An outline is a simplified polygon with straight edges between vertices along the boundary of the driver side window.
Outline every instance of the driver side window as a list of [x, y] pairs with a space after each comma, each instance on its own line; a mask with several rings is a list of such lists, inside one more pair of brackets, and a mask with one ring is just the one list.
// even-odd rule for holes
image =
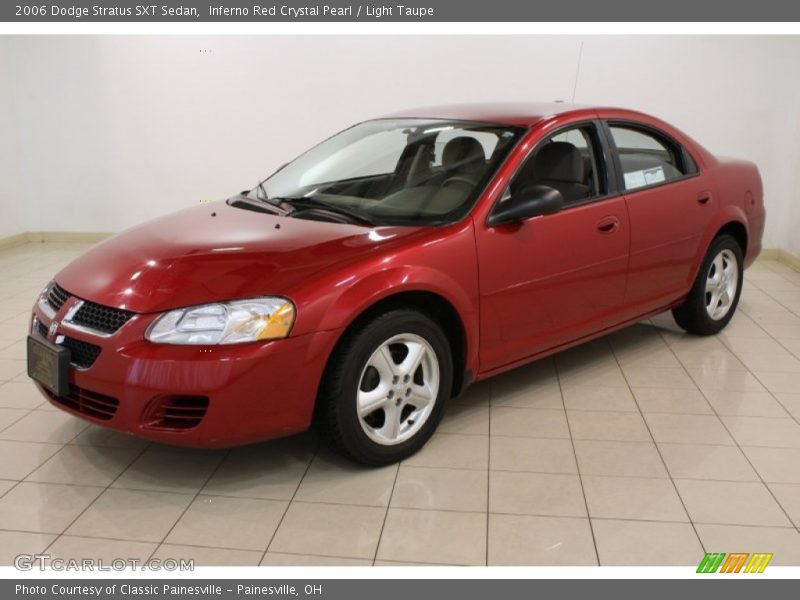
[[582, 203], [607, 194], [607, 185], [598, 136], [594, 124], [586, 124], [559, 131], [540, 142], [516, 174], [510, 186], [512, 195], [516, 195], [531, 185], [542, 185], [554, 188], [562, 194], [565, 207]]

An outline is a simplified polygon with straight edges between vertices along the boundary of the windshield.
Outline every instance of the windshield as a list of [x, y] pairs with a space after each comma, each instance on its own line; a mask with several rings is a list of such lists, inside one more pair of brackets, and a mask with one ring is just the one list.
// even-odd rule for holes
[[[283, 201], [294, 206], [291, 216], [341, 221], [343, 215], [361, 215], [374, 224], [414, 225], [452, 222], [466, 215], [491, 176], [521, 135], [521, 129], [490, 124], [426, 119], [382, 119], [362, 123], [333, 136], [286, 165], [249, 193], [249, 198], [273, 202]], [[338, 207], [342, 209], [338, 219], [329, 216]]]

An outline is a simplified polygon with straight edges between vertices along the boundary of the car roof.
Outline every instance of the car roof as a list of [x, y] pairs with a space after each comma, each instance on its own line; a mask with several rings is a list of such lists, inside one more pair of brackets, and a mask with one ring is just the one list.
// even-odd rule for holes
[[561, 102], [524, 103], [520, 102], [508, 103], [476, 103], [433, 106], [408, 109], [384, 116], [383, 118], [425, 118], [463, 120], [516, 126], [529, 127], [541, 121], [560, 115], [579, 112], [597, 110], [599, 107]]

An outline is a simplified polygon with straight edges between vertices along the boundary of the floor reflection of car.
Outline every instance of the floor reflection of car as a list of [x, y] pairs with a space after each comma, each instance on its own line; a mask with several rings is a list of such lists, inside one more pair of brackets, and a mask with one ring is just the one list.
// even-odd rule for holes
[[138, 226], [101, 243], [58, 273], [34, 307], [29, 345], [29, 372], [53, 404], [95, 423], [157, 441], [193, 446], [227, 446], [292, 434], [318, 422], [334, 447], [355, 460], [374, 465], [397, 461], [414, 453], [432, 436], [448, 404], [469, 384], [669, 309], [687, 332], [712, 335], [726, 326], [737, 306], [744, 268], [759, 254], [765, 217], [759, 171], [749, 162], [717, 158], [672, 126], [639, 112], [558, 104], [478, 105], [422, 109], [360, 123], [319, 144], [250, 189], [223, 201], [192, 208]]

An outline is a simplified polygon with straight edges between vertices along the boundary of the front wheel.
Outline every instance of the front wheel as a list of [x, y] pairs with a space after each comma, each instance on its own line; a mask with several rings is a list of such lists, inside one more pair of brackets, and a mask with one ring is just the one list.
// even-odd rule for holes
[[690, 333], [701, 335], [710, 335], [718, 333], [726, 326], [733, 316], [737, 307], [743, 282], [743, 260], [742, 251], [737, 241], [729, 235], [721, 235], [713, 241], [707, 253], [691, 290], [683, 304], [672, 311], [677, 324]]
[[452, 388], [453, 367], [450, 348], [446, 337], [436, 323], [426, 314], [411, 310], [395, 310], [378, 316], [357, 329], [348, 333], [338, 346], [327, 368], [320, 395], [327, 436], [336, 450], [359, 462], [375, 466], [397, 462], [416, 452], [432, 435], [442, 417], [445, 402]]

